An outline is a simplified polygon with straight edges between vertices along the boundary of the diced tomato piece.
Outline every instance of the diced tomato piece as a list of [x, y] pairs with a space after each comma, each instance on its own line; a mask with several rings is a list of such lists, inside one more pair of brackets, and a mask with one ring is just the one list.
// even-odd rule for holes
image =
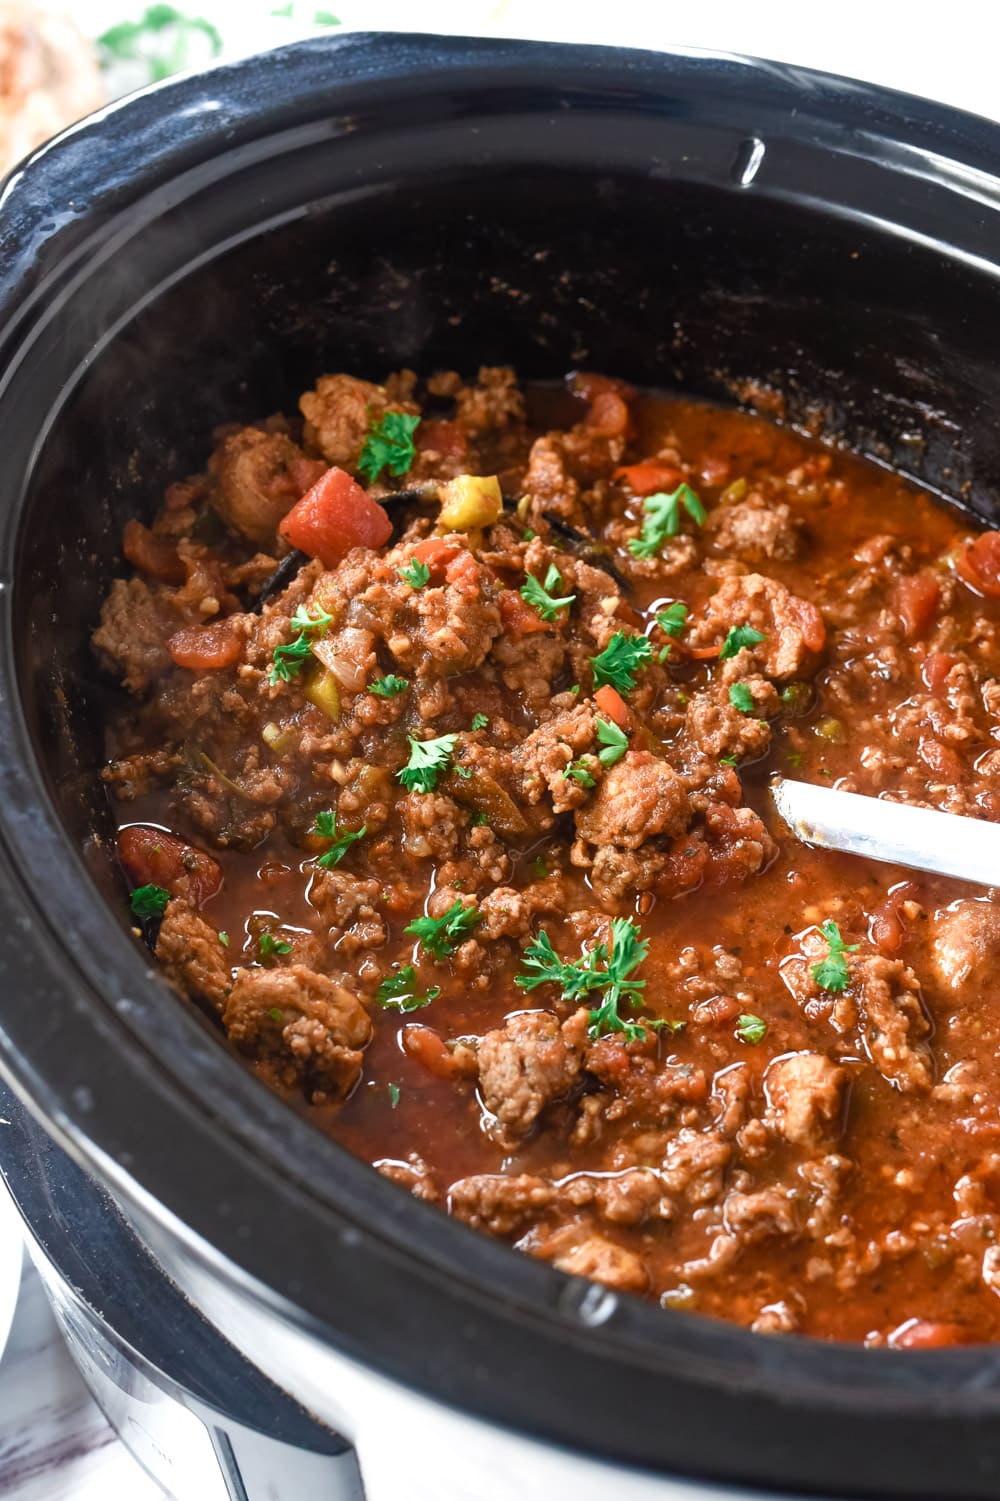
[[167, 648], [176, 665], [193, 670], [217, 670], [231, 666], [240, 658], [243, 643], [227, 619], [206, 626], [183, 627], [171, 636], [167, 642]]
[[148, 576], [169, 584], [180, 584], [185, 581], [186, 570], [174, 543], [152, 532], [136, 519], [130, 519], [126, 525], [123, 537], [123, 551], [125, 556], [135, 567]]
[[819, 653], [826, 644], [826, 629], [824, 620], [818, 608], [810, 602], [793, 595], [788, 600], [789, 611], [797, 621], [805, 645], [810, 651]]
[[929, 624], [940, 599], [940, 583], [934, 576], [927, 572], [902, 577], [897, 582], [895, 589], [895, 607], [901, 621], [906, 639], [913, 639], [920, 635]]
[[956, 782], [962, 773], [962, 760], [956, 751], [944, 745], [938, 740], [932, 737], [925, 737], [920, 740], [918, 747], [918, 756], [934, 775], [947, 782]]
[[481, 593], [484, 570], [472, 553], [467, 550], [462, 550], [445, 567], [445, 579], [447, 584], [454, 588], [461, 594], [471, 597], [477, 597]]
[[620, 693], [611, 684], [605, 684], [598, 689], [594, 695], [594, 700], [597, 707], [605, 716], [623, 730], [629, 729], [632, 722], [630, 711]]
[[548, 630], [549, 625], [532, 606], [522, 599], [519, 594], [511, 590], [504, 590], [499, 597], [499, 605], [503, 630], [506, 635], [516, 637]]
[[221, 888], [223, 876], [220, 865], [208, 854], [190, 845], [180, 837], [151, 826], [134, 825], [120, 830], [118, 837], [118, 853], [125, 870], [136, 886], [151, 884], [157, 885], [199, 906]]
[[964, 581], [978, 592], [991, 598], [1000, 598], [1000, 531], [988, 531], [981, 534], [959, 553], [956, 563], [957, 571]]
[[925, 685], [933, 694], [939, 692], [943, 686], [951, 669], [958, 659], [949, 653], [939, 652], [928, 654], [921, 668], [921, 675]]
[[411, 1023], [403, 1028], [402, 1041], [405, 1052], [438, 1078], [450, 1079], [459, 1075], [462, 1071], [445, 1042], [438, 1033], [428, 1026]]
[[290, 459], [287, 465], [287, 473], [298, 496], [302, 496], [326, 474], [327, 466], [323, 460], [310, 459], [303, 456]]
[[422, 453], [433, 451], [446, 460], [464, 460], [467, 454], [467, 439], [465, 431], [456, 420], [423, 420], [415, 433], [415, 444], [418, 451]]
[[888, 1345], [894, 1349], [927, 1349], [948, 1347], [969, 1342], [969, 1333], [959, 1324], [912, 1318], [907, 1320], [892, 1331], [888, 1337]]
[[660, 464], [652, 461], [618, 468], [613, 473], [614, 480], [623, 480], [634, 496], [643, 497], [661, 492], [672, 494], [684, 480], [684, 474], [674, 466]]
[[325, 567], [334, 568], [355, 547], [379, 548], [391, 537], [392, 524], [384, 508], [375, 502], [359, 484], [341, 468], [333, 467], [328, 470], [289, 511], [279, 526], [280, 535], [293, 547], [322, 562]]
[[452, 537], [430, 537], [416, 544], [413, 549], [411, 556], [430, 568], [432, 572], [440, 568], [444, 568], [463, 550], [458, 542]]

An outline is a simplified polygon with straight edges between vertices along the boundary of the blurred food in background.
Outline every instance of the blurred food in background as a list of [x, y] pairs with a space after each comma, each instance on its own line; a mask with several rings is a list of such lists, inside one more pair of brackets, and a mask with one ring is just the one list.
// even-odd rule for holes
[[47, 138], [101, 105], [106, 98], [95, 50], [66, 12], [54, 7], [0, 0], [0, 175]]

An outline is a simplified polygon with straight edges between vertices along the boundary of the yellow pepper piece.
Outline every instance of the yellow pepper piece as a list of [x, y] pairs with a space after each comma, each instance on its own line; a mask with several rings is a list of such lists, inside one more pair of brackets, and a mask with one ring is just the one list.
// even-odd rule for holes
[[439, 496], [442, 507], [438, 525], [444, 530], [464, 532], [489, 526], [498, 520], [502, 512], [503, 504], [499, 482], [496, 476], [461, 475], [439, 487]]
[[334, 674], [326, 667], [318, 666], [311, 676], [305, 690], [307, 699], [334, 721], [339, 719], [341, 711], [340, 687]]

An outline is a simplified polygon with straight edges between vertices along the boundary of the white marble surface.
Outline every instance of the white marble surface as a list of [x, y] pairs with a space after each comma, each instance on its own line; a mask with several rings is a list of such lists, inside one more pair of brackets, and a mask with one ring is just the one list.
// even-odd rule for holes
[[26, 1256], [21, 1291], [9, 1341], [0, 1361], [0, 1495], [7, 1501], [165, 1501], [164, 1494], [143, 1472], [116, 1437], [88, 1393], [60, 1337], [36, 1272]]

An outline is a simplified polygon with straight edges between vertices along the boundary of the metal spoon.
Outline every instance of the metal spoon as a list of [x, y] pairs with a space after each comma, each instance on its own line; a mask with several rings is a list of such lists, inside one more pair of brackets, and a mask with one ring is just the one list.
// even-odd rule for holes
[[773, 804], [793, 835], [806, 844], [863, 855], [870, 859], [941, 874], [987, 886], [1000, 885], [1000, 824], [778, 777], [771, 781]]

